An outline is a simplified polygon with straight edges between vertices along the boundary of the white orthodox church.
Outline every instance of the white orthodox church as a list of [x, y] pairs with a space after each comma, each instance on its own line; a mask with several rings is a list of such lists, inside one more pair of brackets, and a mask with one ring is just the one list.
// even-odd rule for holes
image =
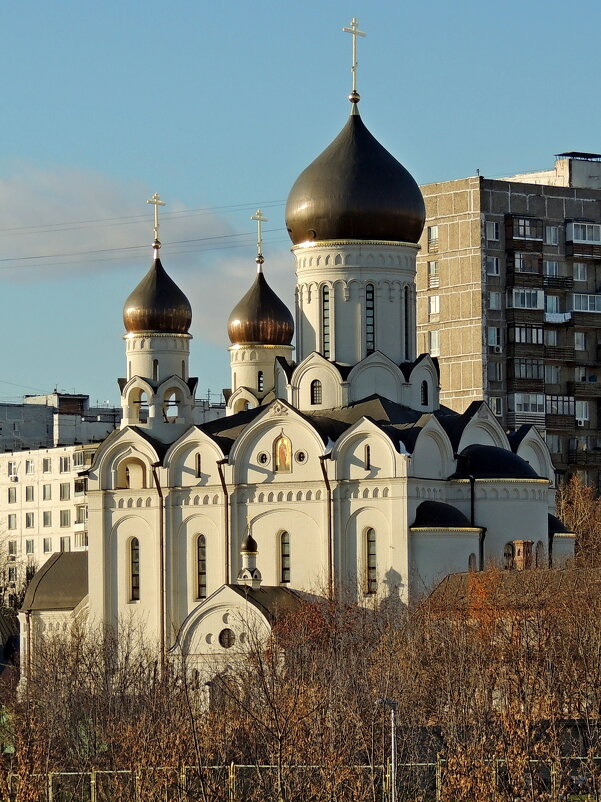
[[289, 195], [285, 216], [296, 264], [295, 319], [266, 282], [260, 247], [255, 281], [229, 317], [231, 388], [227, 393], [227, 416], [199, 426], [193, 423], [195, 380], [188, 375], [191, 304], [161, 266], [156, 220], [153, 266], [125, 303], [125, 377], [119, 380], [123, 412], [122, 427], [105, 438], [88, 473], [89, 552], [55, 554], [33, 578], [20, 614], [23, 667], [39, 633], [66, 629], [74, 619], [97, 624], [130, 621], [142, 627], [164, 656], [183, 654], [218, 665], [243, 646], [249, 621], [265, 632], [280, 612], [291, 609], [304, 594], [353, 596], [357, 603], [412, 603], [450, 572], [478, 571], [492, 562], [514, 568], [559, 564], [573, 553], [574, 538], [554, 515], [555, 474], [546, 445], [536, 428], [524, 427], [508, 437], [483, 401], [458, 414], [439, 405], [439, 373], [436, 359], [416, 352], [416, 253], [425, 218], [423, 198], [411, 174], [369, 133], [358, 112], [359, 95], [352, 91], [350, 116], [337, 138], [300, 174]]

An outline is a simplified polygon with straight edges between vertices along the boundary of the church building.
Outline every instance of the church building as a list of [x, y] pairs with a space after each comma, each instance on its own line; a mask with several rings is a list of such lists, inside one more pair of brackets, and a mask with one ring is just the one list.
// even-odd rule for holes
[[473, 403], [462, 415], [440, 405], [438, 360], [416, 350], [416, 256], [425, 218], [424, 200], [414, 178], [372, 135], [359, 115], [359, 94], [353, 89], [348, 120], [335, 140], [300, 174], [289, 194], [285, 218], [296, 266], [295, 318], [267, 282], [261, 243], [260, 213], [256, 279], [229, 317], [231, 380], [225, 417], [196, 426], [192, 415], [196, 382], [188, 373], [192, 308], [183, 291], [169, 277], [161, 262], [156, 205], [152, 267], [124, 304], [125, 375], [119, 382], [123, 414], [121, 427], [103, 440], [88, 471], [89, 552], [57, 555], [32, 579], [21, 613], [23, 667], [39, 633], [66, 630], [75, 619], [95, 625], [128, 621], [140, 626], [164, 658], [177, 654], [217, 667], [243, 647], [250, 626], [266, 633], [277, 614], [292, 608], [304, 594], [331, 596], [342, 593], [362, 606], [381, 603], [412, 604], [449, 573], [480, 570], [492, 563], [509, 569], [560, 565], [574, 552], [574, 538], [554, 515], [555, 472], [544, 440], [535, 428], [527, 426], [508, 436], [484, 401]]

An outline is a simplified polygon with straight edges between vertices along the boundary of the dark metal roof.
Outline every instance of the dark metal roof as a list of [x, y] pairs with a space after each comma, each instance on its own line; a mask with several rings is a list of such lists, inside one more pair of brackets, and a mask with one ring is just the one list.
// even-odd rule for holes
[[88, 552], [83, 552], [64, 552], [53, 554], [49, 559], [36, 573], [28, 586], [21, 610], [25, 611], [46, 610], [72, 610], [88, 595]]
[[573, 534], [566, 526], [558, 517], [548, 513], [548, 534], [556, 534], [560, 533]]
[[425, 220], [425, 207], [421, 191], [411, 175], [369, 132], [358, 113], [353, 113], [335, 140], [298, 177], [289, 194], [286, 209], [286, 224], [293, 243], [342, 239], [402, 241], [417, 243], [422, 232]]
[[262, 272], [259, 272], [252, 286], [235, 307], [228, 320], [228, 335], [232, 344], [249, 344], [290, 345], [294, 334], [294, 324], [292, 316], [288, 308], [269, 286]]
[[303, 598], [307, 598], [306, 594], [302, 595], [290, 589], [279, 586], [262, 586], [258, 588], [254, 588], [244, 585], [230, 584], [229, 587], [257, 608], [272, 622], [285, 615], [298, 609], [303, 602]]
[[585, 160], [596, 161], [601, 161], [601, 154], [583, 152], [573, 151], [571, 152], [567, 152], [556, 154], [554, 155], [558, 158], [569, 158]]
[[460, 528], [464, 528], [472, 526], [468, 518], [461, 511], [449, 504], [443, 502], [433, 501], [424, 501], [418, 507], [416, 511], [416, 517], [412, 527]]
[[500, 447], [487, 445], [474, 444], [466, 447], [458, 456], [456, 473], [450, 478], [467, 478], [471, 476], [478, 478], [504, 478], [541, 479], [527, 461], [510, 451]]
[[159, 258], [157, 257], [146, 275], [130, 295], [124, 305], [123, 319], [126, 330], [131, 333], [148, 332], [173, 333], [187, 333], [191, 324], [192, 316], [191, 306], [186, 296], [165, 271]]

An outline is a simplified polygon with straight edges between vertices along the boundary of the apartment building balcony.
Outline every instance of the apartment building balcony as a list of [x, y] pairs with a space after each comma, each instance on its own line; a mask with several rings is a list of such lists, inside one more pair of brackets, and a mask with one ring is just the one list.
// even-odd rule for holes
[[567, 390], [568, 394], [578, 397], [589, 397], [596, 398], [601, 397], [601, 382], [579, 381], [571, 381], [567, 383]]
[[574, 326], [580, 328], [601, 328], [601, 313], [595, 312], [573, 311], [572, 315]]
[[515, 377], [507, 378], [507, 392], [533, 392], [542, 393], [545, 389], [544, 379], [527, 378]]
[[575, 350], [573, 347], [553, 346], [544, 346], [544, 358], [550, 360], [566, 362], [573, 362], [575, 359]]
[[581, 243], [570, 241], [566, 241], [566, 244], [565, 248], [567, 257], [590, 259], [601, 259], [601, 244]]
[[523, 425], [536, 425], [541, 429], [545, 429], [545, 415], [541, 413], [513, 412], [509, 412], [507, 415], [507, 424], [510, 429], [516, 429]]
[[568, 452], [568, 462], [570, 465], [574, 465], [586, 467], [589, 466], [596, 467], [601, 466], [601, 450], [597, 449], [588, 450], [586, 449], [570, 449]]
[[537, 309], [511, 308], [506, 308], [506, 319], [508, 324], [542, 325], [544, 321], [545, 311]]
[[507, 346], [507, 353], [509, 358], [541, 358], [546, 355], [546, 347], [541, 343], [524, 343], [510, 342]]
[[551, 414], [547, 414], [545, 418], [545, 425], [548, 430], [552, 430], [571, 431], [576, 429], [576, 421], [575, 416], [571, 415]]
[[574, 284], [574, 279], [571, 277], [549, 276], [545, 275], [543, 278], [543, 287], [551, 289], [562, 289], [569, 290], [573, 288]]
[[541, 288], [544, 286], [544, 277], [541, 271], [535, 272], [526, 272], [515, 269], [508, 265], [506, 272], [506, 282], [508, 286], [532, 287]]

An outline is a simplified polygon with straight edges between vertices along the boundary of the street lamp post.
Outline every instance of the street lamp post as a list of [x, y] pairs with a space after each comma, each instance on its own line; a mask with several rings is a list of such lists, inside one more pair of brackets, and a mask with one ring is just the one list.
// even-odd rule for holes
[[390, 802], [396, 802], [397, 778], [397, 751], [396, 728], [396, 713], [398, 704], [395, 700], [387, 698], [382, 698], [377, 701], [390, 708], [391, 718], [391, 774], [390, 781], [391, 785], [390, 792]]

